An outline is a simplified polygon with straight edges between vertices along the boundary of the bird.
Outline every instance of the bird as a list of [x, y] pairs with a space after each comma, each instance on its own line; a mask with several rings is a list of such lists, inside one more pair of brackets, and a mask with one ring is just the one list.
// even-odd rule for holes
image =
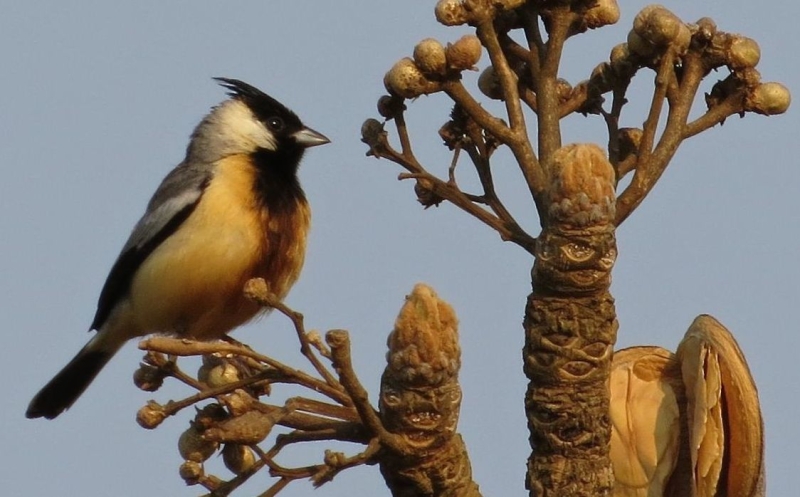
[[304, 263], [311, 209], [296, 174], [306, 149], [331, 142], [326, 136], [304, 125], [295, 113], [257, 88], [237, 79], [214, 78], [226, 90], [229, 98], [211, 109], [192, 132], [184, 160], [167, 174], [148, 203], [145, 212], [132, 231], [110, 271], [99, 296], [96, 313], [89, 329], [95, 333], [78, 354], [31, 399], [25, 417], [53, 419], [72, 406], [111, 358], [130, 339], [156, 333], [206, 341], [224, 338], [228, 332], [265, 311], [243, 296], [244, 282], [257, 277], [265, 279], [269, 292], [282, 301], [296, 281]]

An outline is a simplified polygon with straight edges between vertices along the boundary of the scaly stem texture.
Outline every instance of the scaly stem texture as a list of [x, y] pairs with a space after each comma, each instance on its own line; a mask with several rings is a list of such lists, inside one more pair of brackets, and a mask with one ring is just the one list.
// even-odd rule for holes
[[533, 290], [527, 301], [524, 324], [525, 331], [524, 366], [529, 382], [525, 401], [532, 451], [528, 464], [527, 485], [532, 496], [544, 497], [610, 496], [614, 481], [609, 454], [610, 434], [608, 381], [617, 326], [614, 304], [609, 291], [610, 273], [616, 258], [614, 227], [614, 173], [602, 150], [592, 145], [570, 145], [557, 150], [554, 157], [556, 175], [549, 191], [549, 222], [538, 239], [532, 278]]

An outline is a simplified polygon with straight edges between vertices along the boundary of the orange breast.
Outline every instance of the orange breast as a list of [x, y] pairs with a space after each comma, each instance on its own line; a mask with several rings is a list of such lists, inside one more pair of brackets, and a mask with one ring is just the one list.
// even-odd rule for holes
[[253, 186], [256, 172], [245, 156], [233, 156], [218, 163], [215, 176], [207, 188], [195, 210], [178, 230], [157, 248], [140, 267], [132, 283], [131, 294], [131, 313], [137, 335], [158, 332], [174, 333], [181, 336], [203, 339], [217, 338], [255, 316], [261, 309], [241, 295], [244, 282], [253, 277], [265, 278], [271, 292], [283, 299], [298, 277], [304, 261], [307, 235], [310, 224], [310, 211], [306, 202], [300, 198], [295, 209], [284, 210], [280, 214], [267, 212], [255, 198]]

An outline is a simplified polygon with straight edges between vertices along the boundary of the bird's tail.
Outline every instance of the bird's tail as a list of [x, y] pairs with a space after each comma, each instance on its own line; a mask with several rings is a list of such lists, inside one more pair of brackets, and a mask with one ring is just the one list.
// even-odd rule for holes
[[112, 340], [113, 334], [105, 332], [98, 332], [77, 354], [69, 363], [34, 396], [29, 405], [26, 412], [26, 418], [35, 418], [44, 417], [48, 419], [53, 419], [71, 406], [87, 388], [101, 370], [122, 346], [126, 341]]

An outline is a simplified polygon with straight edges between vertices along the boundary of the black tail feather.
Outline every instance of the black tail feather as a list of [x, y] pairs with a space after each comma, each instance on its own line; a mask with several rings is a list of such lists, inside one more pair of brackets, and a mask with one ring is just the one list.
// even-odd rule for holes
[[85, 390], [114, 354], [114, 351], [92, 350], [87, 345], [51, 380], [41, 389], [31, 401], [26, 412], [26, 418], [35, 418], [44, 417], [48, 419], [53, 419], [70, 407]]

